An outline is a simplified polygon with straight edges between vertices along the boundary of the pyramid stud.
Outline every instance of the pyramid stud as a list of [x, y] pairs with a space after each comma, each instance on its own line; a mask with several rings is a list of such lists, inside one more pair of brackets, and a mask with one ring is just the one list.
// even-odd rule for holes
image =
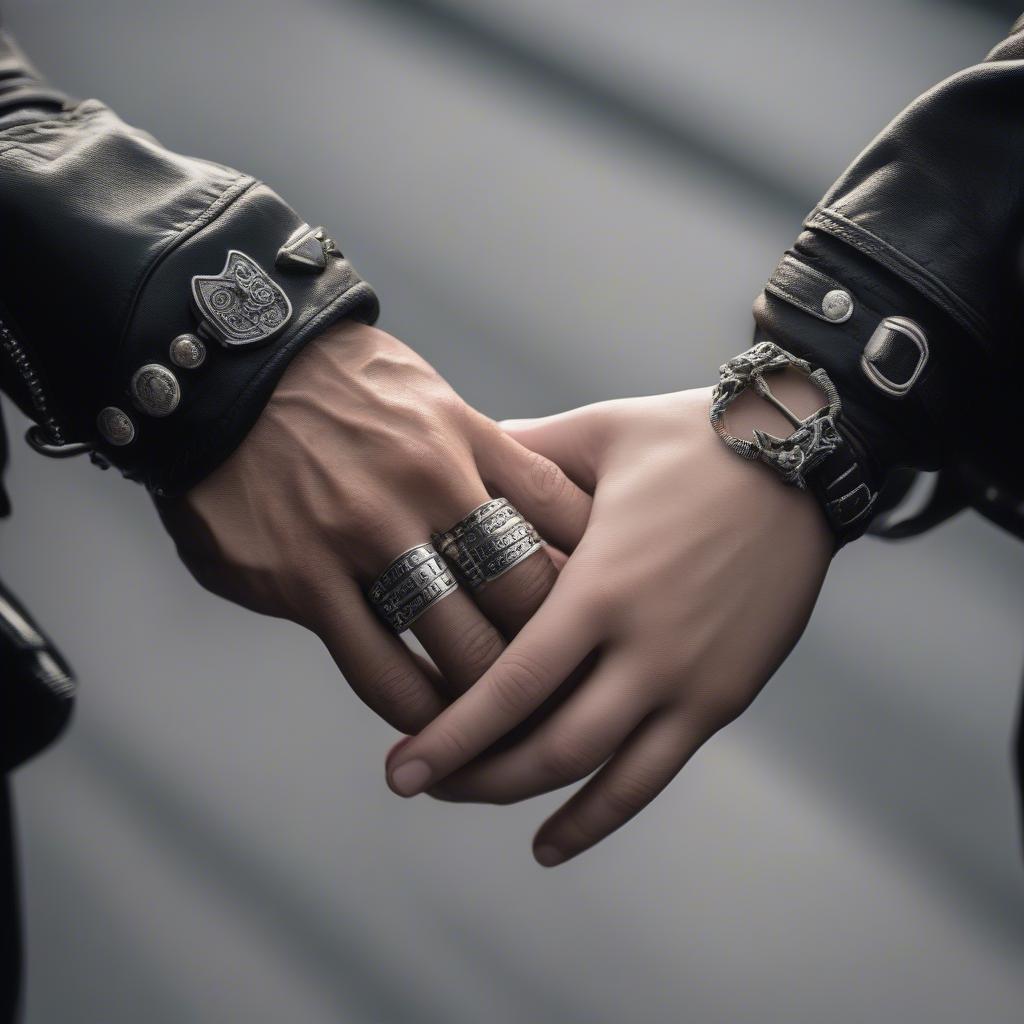
[[325, 269], [328, 257], [342, 257], [333, 239], [329, 238], [322, 227], [311, 228], [308, 224], [303, 224], [291, 234], [278, 251], [275, 263], [280, 268], [297, 268], [320, 273]]

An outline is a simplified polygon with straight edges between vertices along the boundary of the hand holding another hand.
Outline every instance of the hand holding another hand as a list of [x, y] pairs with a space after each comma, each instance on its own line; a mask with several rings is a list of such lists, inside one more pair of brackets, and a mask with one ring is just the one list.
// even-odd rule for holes
[[508, 497], [554, 545], [574, 547], [586, 524], [591, 500], [546, 458], [523, 447], [460, 398], [432, 367], [396, 338], [372, 327], [350, 322], [332, 326], [295, 356], [255, 426], [231, 458], [180, 500], [161, 504], [160, 512], [184, 562], [204, 587], [250, 609], [301, 623], [321, 636], [352, 688], [387, 721], [406, 733], [422, 728], [493, 663], [509, 639], [537, 609], [556, 578], [555, 568], [545, 550], [533, 555], [476, 594], [463, 586], [427, 609], [412, 628], [435, 664], [417, 657], [380, 620], [365, 598], [368, 586], [398, 554], [447, 528], [494, 494]]
[[[832, 555], [833, 538], [813, 497], [783, 484], [764, 466], [743, 461], [723, 446], [708, 423], [710, 389], [606, 402], [545, 419], [504, 424], [512, 438], [556, 463], [594, 500], [588, 526], [543, 605], [477, 684], [415, 737], [392, 750], [386, 766], [391, 787], [405, 796], [427, 789], [443, 799], [509, 803], [596, 775], [541, 827], [534, 844], [536, 858], [545, 866], [562, 862], [598, 842], [649, 803], [706, 740], [745, 709], [791, 649], [806, 625]], [[488, 749], [550, 698], [579, 664], [596, 654], [594, 670], [534, 730], [511, 747]]]

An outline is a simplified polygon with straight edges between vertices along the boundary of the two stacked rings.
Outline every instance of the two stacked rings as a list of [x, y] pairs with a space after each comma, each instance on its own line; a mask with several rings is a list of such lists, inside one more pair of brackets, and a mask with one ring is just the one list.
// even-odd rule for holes
[[544, 542], [532, 525], [503, 497], [481, 504], [448, 530], [433, 535], [432, 542], [409, 548], [392, 561], [367, 592], [369, 602], [396, 633], [402, 632], [431, 607], [457, 589], [458, 585], [449, 566], [449, 561], [469, 586], [476, 590], [507, 572], [542, 548]]

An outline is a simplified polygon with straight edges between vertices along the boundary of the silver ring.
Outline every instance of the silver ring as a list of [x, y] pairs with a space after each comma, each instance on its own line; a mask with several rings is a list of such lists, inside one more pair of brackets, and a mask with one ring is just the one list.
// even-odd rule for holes
[[433, 537], [434, 542], [446, 558], [455, 565], [460, 574], [473, 589], [478, 589], [507, 572], [542, 548], [545, 543], [534, 528], [506, 498], [497, 498], [484, 503], [474, 509], [450, 529]]
[[369, 588], [367, 596], [370, 603], [389, 626], [397, 633], [403, 632], [432, 606], [458, 589], [458, 584], [444, 559], [430, 542], [411, 547], [396, 557]]

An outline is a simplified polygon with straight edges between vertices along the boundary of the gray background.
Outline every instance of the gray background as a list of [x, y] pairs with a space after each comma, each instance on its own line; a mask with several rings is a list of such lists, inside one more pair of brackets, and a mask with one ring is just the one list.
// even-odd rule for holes
[[[199, 591], [178, 563], [141, 490], [84, 463], [47, 463], [16, 443], [11, 480], [17, 515], [2, 528], [4, 574], [67, 649], [84, 683], [76, 723], [61, 744], [17, 775], [28, 912], [28, 1021], [43, 1022], [596, 1022], [1015, 1022], [1024, 1013], [1024, 896], [1008, 750], [1022, 651], [1024, 548], [970, 516], [903, 547], [864, 542], [838, 559], [806, 638], [751, 712], [707, 747], [661, 799], [626, 830], [570, 867], [547, 873], [532, 864], [529, 838], [555, 797], [504, 810], [394, 799], [383, 784], [383, 756], [393, 735], [350, 694], [316, 639], [290, 624], [257, 618]], [[11, 0], [7, 22], [40, 65], [78, 95], [97, 95], [174, 147], [238, 165], [274, 183], [310, 221], [326, 223], [384, 298], [384, 326], [427, 354], [470, 400], [497, 416], [541, 413], [603, 397], [698, 385], [749, 338], [749, 303], [815, 198], [889, 117], [932, 82], [980, 58], [1005, 32], [1013, 5], [826, 1], [382, 0]]]

